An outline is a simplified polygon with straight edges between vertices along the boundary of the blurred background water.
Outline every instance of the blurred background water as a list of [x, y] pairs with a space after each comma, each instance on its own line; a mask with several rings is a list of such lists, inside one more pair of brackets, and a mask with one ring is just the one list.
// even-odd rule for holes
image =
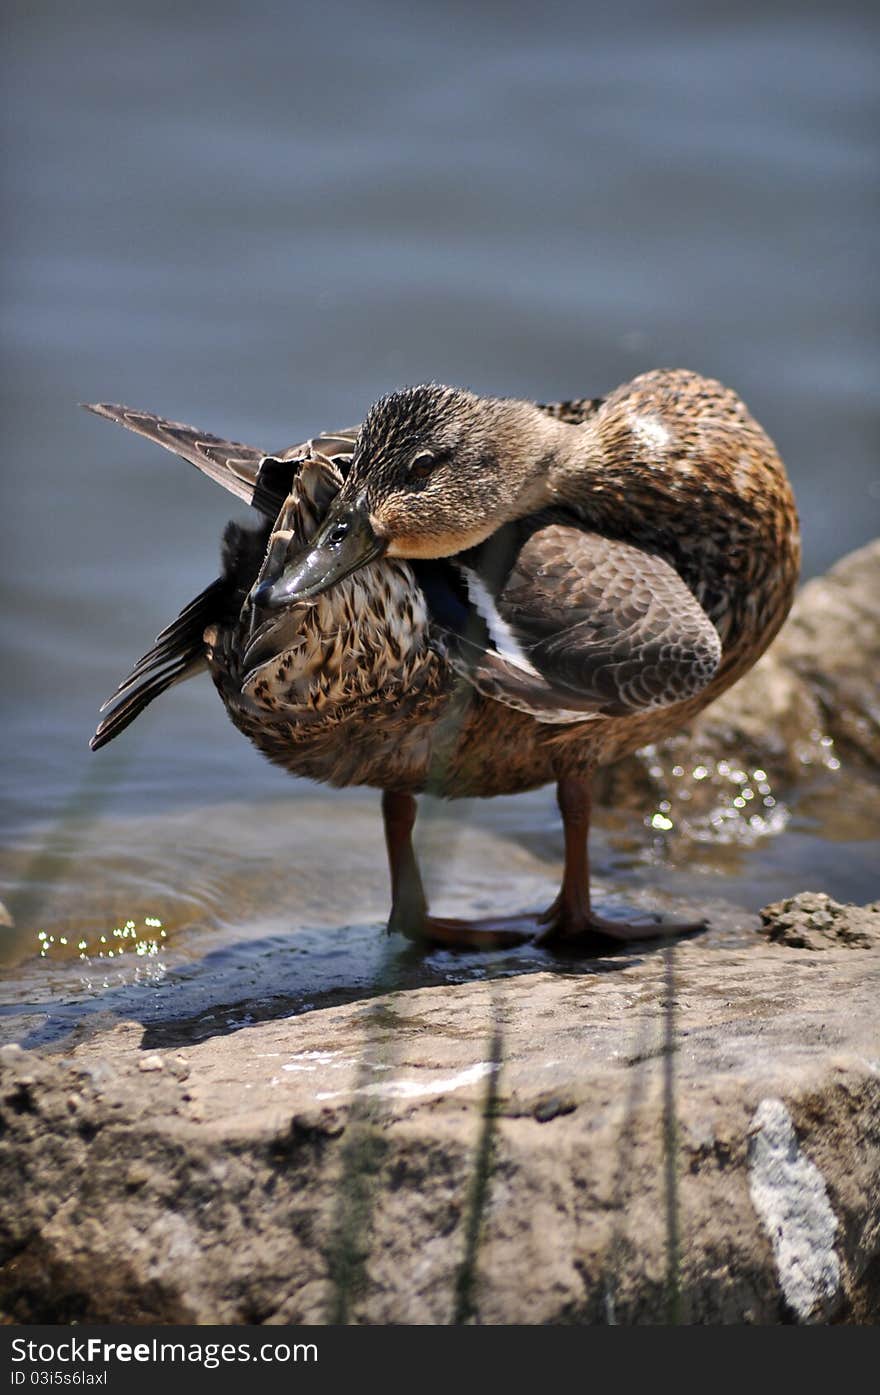
[[[5, 5], [2, 556], [2, 833], [29, 932], [45, 919], [49, 884], [115, 925], [140, 875], [160, 878], [153, 902], [184, 895], [196, 922], [204, 909], [183, 823], [171, 849], [160, 817], [223, 802], [238, 839], [203, 870], [218, 905], [243, 924], [226, 877], [238, 849], [247, 859], [276, 844], [276, 809], [293, 818], [286, 855], [296, 862], [296, 800], [314, 816], [316, 794], [264, 763], [230, 727], [207, 679], [172, 692], [105, 754], [87, 752], [98, 705], [161, 626], [215, 574], [219, 532], [232, 511], [228, 497], [169, 455], [77, 410], [78, 401], [122, 401], [274, 450], [317, 430], [354, 424], [377, 395], [403, 383], [435, 379], [540, 399], [599, 394], [651, 366], [688, 366], [735, 386], [780, 445], [802, 510], [807, 575], [878, 533], [876, 212], [876, 19], [873, 5], [638, 3], [401, 3], [397, 0], [328, 0], [321, 4], [14, 1]], [[369, 794], [321, 795], [335, 833], [327, 855], [343, 866]], [[556, 821], [549, 794], [520, 816], [544, 834]], [[377, 817], [364, 844], [380, 856]], [[88, 848], [111, 858], [95, 871]]]

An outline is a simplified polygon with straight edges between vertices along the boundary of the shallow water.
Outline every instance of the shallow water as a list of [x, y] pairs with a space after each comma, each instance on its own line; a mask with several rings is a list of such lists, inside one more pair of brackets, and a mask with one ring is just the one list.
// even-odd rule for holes
[[[73, 8], [33, 2], [7, 8], [5, 89], [10, 107], [4, 266], [3, 685], [2, 890], [17, 923], [4, 940], [10, 1030], [37, 1031], [47, 1000], [115, 1011], [196, 1018], [200, 1001], [289, 1000], [293, 1006], [375, 981], [388, 950], [379, 932], [386, 896], [376, 801], [367, 793], [323, 794], [268, 767], [232, 729], [206, 680], [173, 692], [106, 753], [88, 754], [98, 704], [163, 623], [213, 575], [228, 498], [165, 453], [75, 410], [78, 400], [124, 401], [274, 448], [323, 428], [352, 424], [382, 390], [429, 377], [540, 399], [599, 393], [653, 365], [689, 365], [736, 385], [781, 446], [800, 502], [808, 574], [879, 532], [880, 484], [876, 451], [876, 302], [873, 298], [874, 88], [871, 9], [738, 6], [736, 21], [691, 4], [633, 4], [625, 14], [576, 5], [407, 7], [389, 2], [312, 7], [212, 5], [210, 27], [166, 4], [111, 6], [89, 0]], [[873, 794], [855, 797], [846, 770], [764, 836], [736, 842], [659, 839], [640, 813], [607, 819], [596, 844], [598, 874], [607, 895], [709, 898], [746, 910], [806, 884], [852, 900], [873, 896]], [[514, 906], [550, 894], [561, 848], [551, 795], [426, 813], [431, 872], [461, 907], [505, 895]], [[432, 955], [405, 981], [483, 970], [478, 963]]]

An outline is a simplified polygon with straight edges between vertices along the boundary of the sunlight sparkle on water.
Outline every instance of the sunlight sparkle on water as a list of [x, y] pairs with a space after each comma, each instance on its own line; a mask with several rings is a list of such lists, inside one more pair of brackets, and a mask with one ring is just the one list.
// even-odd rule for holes
[[[143, 929], [139, 930], [134, 919], [129, 919], [114, 928], [110, 934], [104, 933], [97, 935], [92, 943], [85, 937], [77, 939], [75, 946], [79, 953], [79, 958], [84, 961], [96, 958], [118, 959], [127, 954], [133, 954], [141, 958], [159, 955], [161, 943], [167, 936], [161, 920], [154, 916], [146, 916], [143, 920]], [[68, 937], [63, 935], [58, 937], [41, 929], [36, 936], [40, 958], [48, 958], [56, 946], [60, 948], [69, 946]]]
[[[699, 762], [687, 766], [682, 760], [667, 766], [664, 756], [655, 746], [647, 746], [642, 753], [648, 771], [662, 795], [645, 818], [645, 825], [660, 835], [656, 845], [661, 846], [668, 834], [679, 834], [696, 842], [753, 844], [760, 839], [782, 833], [790, 822], [790, 812], [786, 804], [775, 795], [767, 771], [759, 765], [753, 768], [732, 756], [711, 757], [704, 754]], [[798, 751], [799, 760], [822, 765], [830, 771], [839, 770], [840, 762], [833, 750], [833, 739], [818, 732], [812, 732], [808, 750]]]

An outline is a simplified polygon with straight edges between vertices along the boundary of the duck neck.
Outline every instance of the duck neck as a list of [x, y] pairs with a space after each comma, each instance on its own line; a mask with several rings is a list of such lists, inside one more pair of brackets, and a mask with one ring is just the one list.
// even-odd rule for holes
[[601, 468], [602, 456], [600, 445], [582, 424], [567, 423], [548, 416], [530, 403], [518, 403], [515, 420], [511, 422], [511, 441], [505, 452], [505, 463], [517, 486], [515, 504], [510, 517], [521, 517], [551, 506], [574, 506], [578, 496], [575, 484], [578, 480], [582, 492], [584, 473], [592, 467]]

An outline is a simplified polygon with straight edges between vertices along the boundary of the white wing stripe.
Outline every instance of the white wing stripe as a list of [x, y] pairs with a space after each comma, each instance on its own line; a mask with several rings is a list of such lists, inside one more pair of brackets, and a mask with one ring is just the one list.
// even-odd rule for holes
[[469, 599], [488, 627], [490, 637], [498, 653], [518, 669], [534, 677], [541, 677], [537, 669], [530, 663], [509, 626], [498, 611], [493, 598], [481, 579], [475, 571], [463, 566], [459, 568], [466, 581]]

